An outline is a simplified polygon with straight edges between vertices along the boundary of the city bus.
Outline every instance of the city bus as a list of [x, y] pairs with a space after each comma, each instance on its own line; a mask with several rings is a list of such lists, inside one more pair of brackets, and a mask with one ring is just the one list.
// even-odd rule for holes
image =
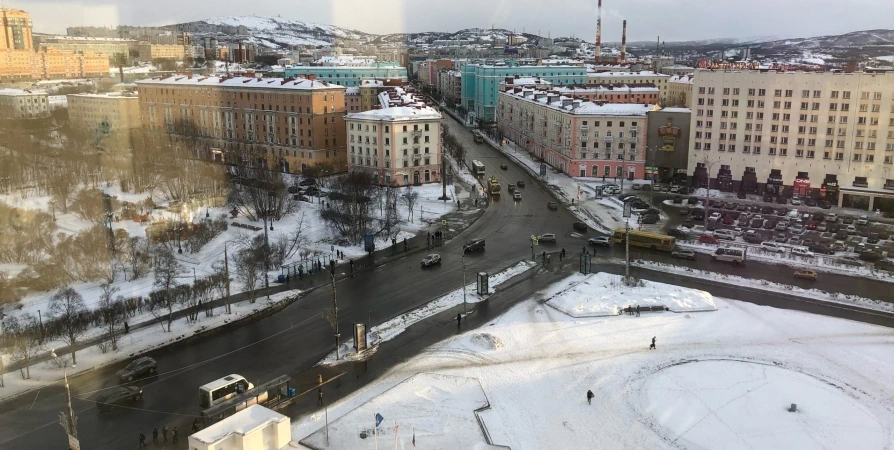
[[475, 176], [483, 176], [485, 173], [485, 167], [483, 163], [478, 160], [473, 160], [472, 163], [472, 171]]
[[479, 130], [473, 130], [472, 132], [475, 144], [476, 143], [483, 143], [483, 137]]
[[216, 404], [234, 397], [253, 388], [255, 386], [239, 374], [232, 374], [204, 385], [199, 388], [200, 392], [200, 405], [206, 409]]
[[[635, 246], [666, 251], [671, 251], [675, 246], [675, 238], [670, 236], [655, 233], [633, 230], [629, 230], [630, 246]], [[623, 244], [627, 233], [625, 229], [621, 228], [614, 231], [613, 241], [617, 244]]]

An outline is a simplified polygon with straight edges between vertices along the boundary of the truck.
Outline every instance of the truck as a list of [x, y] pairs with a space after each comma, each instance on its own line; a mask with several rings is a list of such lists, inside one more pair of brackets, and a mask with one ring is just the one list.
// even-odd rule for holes
[[483, 137], [479, 130], [473, 130], [472, 135], [473, 133], [474, 142], [477, 143], [483, 143]]
[[491, 195], [495, 196], [500, 195], [501, 187], [499, 182], [495, 176], [492, 176], [488, 181], [488, 190]]

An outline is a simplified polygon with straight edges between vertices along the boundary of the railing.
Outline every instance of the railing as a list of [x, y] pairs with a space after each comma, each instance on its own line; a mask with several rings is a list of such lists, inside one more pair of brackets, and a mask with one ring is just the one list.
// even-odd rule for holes
[[580, 138], [580, 140], [584, 142], [587, 141], [588, 141], [588, 136], [584, 135], [581, 135]]
[[629, 131], [633, 132], [637, 132], [639, 131], [638, 126], [630, 126], [629, 129]]
[[628, 142], [632, 143], [636, 143], [638, 138], [634, 137], [629, 137], [628, 140]]
[[604, 142], [606, 142], [610, 143], [614, 141], [614, 137], [612, 136], [606, 136], [602, 139], [604, 139]]
[[589, 126], [587, 125], [582, 125], [581, 127], [580, 125], [580, 130], [583, 131], [587, 131], [589, 130]]
[[422, 131], [420, 130], [415, 130], [413, 131], [412, 132], [412, 136], [417, 137], [422, 135]]

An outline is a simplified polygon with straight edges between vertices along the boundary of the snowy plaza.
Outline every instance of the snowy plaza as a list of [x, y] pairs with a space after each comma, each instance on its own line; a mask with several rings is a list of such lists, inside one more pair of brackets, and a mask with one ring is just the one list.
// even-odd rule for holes
[[[308, 448], [351, 448], [454, 449], [463, 448], [561, 449], [582, 448], [619, 449], [637, 448], [728, 449], [882, 449], [894, 446], [894, 351], [894, 333], [888, 328], [712, 297], [709, 293], [647, 282], [643, 288], [612, 288], [606, 274], [573, 275], [526, 299], [485, 326], [459, 334], [437, 344], [395, 368], [375, 382], [328, 407], [330, 442], [326, 445], [324, 411], [293, 421], [293, 439]], [[644, 312], [640, 317], [612, 314], [616, 307], [635, 302], [648, 305], [650, 296], [659, 297], [672, 311]], [[606, 315], [575, 318], [545, 303], [570, 295], [579, 299], [566, 301], [569, 309]], [[375, 414], [384, 417], [373, 436]], [[585, 397], [588, 389], [596, 395], [590, 405]], [[694, 307], [669, 304], [675, 298]], [[648, 349], [654, 336], [658, 349]]]

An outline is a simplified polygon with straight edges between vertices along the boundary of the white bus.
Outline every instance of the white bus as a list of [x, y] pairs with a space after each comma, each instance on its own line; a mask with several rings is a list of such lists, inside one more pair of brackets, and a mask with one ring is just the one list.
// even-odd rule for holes
[[206, 409], [218, 403], [226, 400], [251, 389], [255, 386], [239, 374], [232, 374], [204, 385], [200, 387], [200, 405]]
[[485, 167], [483, 163], [478, 160], [473, 160], [472, 163], [472, 170], [474, 175], [479, 177], [484, 175], [485, 173]]

